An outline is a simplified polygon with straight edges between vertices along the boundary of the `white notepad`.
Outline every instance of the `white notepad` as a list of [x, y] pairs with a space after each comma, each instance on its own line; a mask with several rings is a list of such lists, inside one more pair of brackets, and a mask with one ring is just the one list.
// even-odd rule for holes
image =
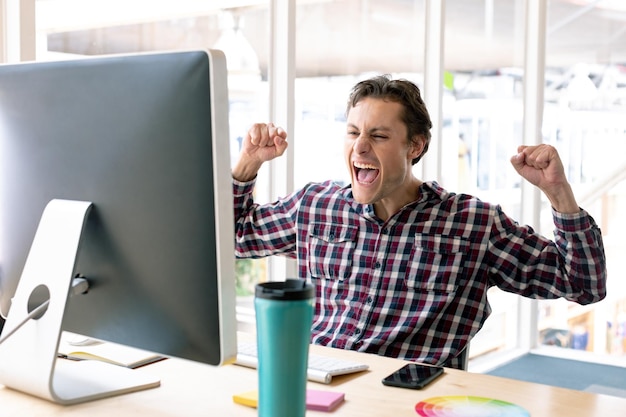
[[151, 352], [115, 343], [90, 340], [84, 344], [78, 345], [72, 344], [73, 341], [84, 337], [73, 333], [64, 331], [60, 339], [58, 352], [60, 357], [75, 360], [96, 360], [130, 368], [135, 368], [161, 360], [165, 358], [164, 356]]

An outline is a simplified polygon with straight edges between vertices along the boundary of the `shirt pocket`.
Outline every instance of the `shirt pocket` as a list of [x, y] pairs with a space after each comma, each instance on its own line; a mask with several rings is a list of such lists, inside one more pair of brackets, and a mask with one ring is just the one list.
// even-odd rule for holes
[[343, 280], [349, 277], [351, 273], [353, 259], [358, 231], [357, 227], [348, 225], [323, 223], [317, 223], [309, 225], [309, 234], [308, 245], [309, 255], [308, 257], [309, 271], [312, 277], [339, 280]]
[[454, 293], [458, 287], [464, 284], [463, 269], [467, 254], [469, 254], [470, 242], [460, 237], [436, 236], [421, 236], [416, 236], [409, 260], [405, 282], [408, 288], [418, 291], [426, 291], [444, 293]]

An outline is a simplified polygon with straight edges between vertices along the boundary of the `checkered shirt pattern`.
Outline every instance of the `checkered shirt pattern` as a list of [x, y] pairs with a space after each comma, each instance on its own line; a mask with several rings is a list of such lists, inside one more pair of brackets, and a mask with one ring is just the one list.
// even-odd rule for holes
[[259, 205], [253, 202], [254, 181], [244, 183], [233, 181], [237, 258], [257, 258], [272, 255], [283, 255], [297, 260], [299, 277], [315, 284], [317, 297], [311, 341], [317, 344], [372, 353], [432, 364], [461, 367], [457, 356], [480, 329], [491, 311], [487, 298], [488, 289], [495, 286], [505, 291], [540, 299], [564, 298], [583, 304], [595, 302], [605, 297], [606, 263], [601, 233], [594, 220], [583, 210], [576, 214], [562, 214], [553, 210], [556, 237], [552, 241], [536, 233], [529, 226], [520, 226], [503, 212], [499, 206], [486, 203], [474, 197], [447, 192], [435, 182], [422, 183], [419, 190], [420, 200], [407, 205], [385, 222], [376, 217], [372, 206], [354, 202], [350, 186], [342, 187], [331, 182], [311, 184], [271, 204]]

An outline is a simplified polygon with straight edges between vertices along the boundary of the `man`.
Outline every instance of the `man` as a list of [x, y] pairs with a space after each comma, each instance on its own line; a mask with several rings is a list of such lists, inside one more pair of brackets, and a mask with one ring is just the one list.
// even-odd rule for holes
[[555, 228], [555, 241], [539, 236], [529, 227], [519, 226], [499, 208], [470, 196], [450, 193], [434, 182], [423, 182], [414, 176], [411, 168], [428, 150], [431, 122], [417, 86], [410, 82], [379, 76], [357, 83], [348, 101], [345, 158], [351, 178], [351, 186], [341, 187], [331, 182], [311, 184], [271, 204], [258, 206], [252, 199], [255, 177], [262, 164], [283, 154], [287, 146], [285, 131], [271, 124], [255, 124], [246, 135], [239, 159], [233, 168], [237, 257], [259, 257], [278, 254], [297, 259], [299, 277], [315, 284], [317, 299], [312, 334], [312, 343], [379, 354], [420, 362], [460, 367], [459, 354], [480, 328], [490, 313], [486, 290], [493, 286], [528, 297], [549, 299], [562, 297], [583, 304], [599, 301], [605, 296], [606, 270], [601, 234], [593, 219], [578, 206], [557, 151], [551, 146], [520, 146], [510, 162], [522, 177], [542, 190], [552, 204]]

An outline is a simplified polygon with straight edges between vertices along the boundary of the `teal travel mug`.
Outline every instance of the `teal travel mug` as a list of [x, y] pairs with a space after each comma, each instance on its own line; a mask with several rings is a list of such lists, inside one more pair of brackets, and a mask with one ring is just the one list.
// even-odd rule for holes
[[255, 302], [258, 356], [258, 417], [304, 417], [306, 410], [306, 393], [308, 357], [314, 306], [314, 286], [299, 279], [288, 279], [284, 281], [277, 281], [258, 284], [255, 289]]

